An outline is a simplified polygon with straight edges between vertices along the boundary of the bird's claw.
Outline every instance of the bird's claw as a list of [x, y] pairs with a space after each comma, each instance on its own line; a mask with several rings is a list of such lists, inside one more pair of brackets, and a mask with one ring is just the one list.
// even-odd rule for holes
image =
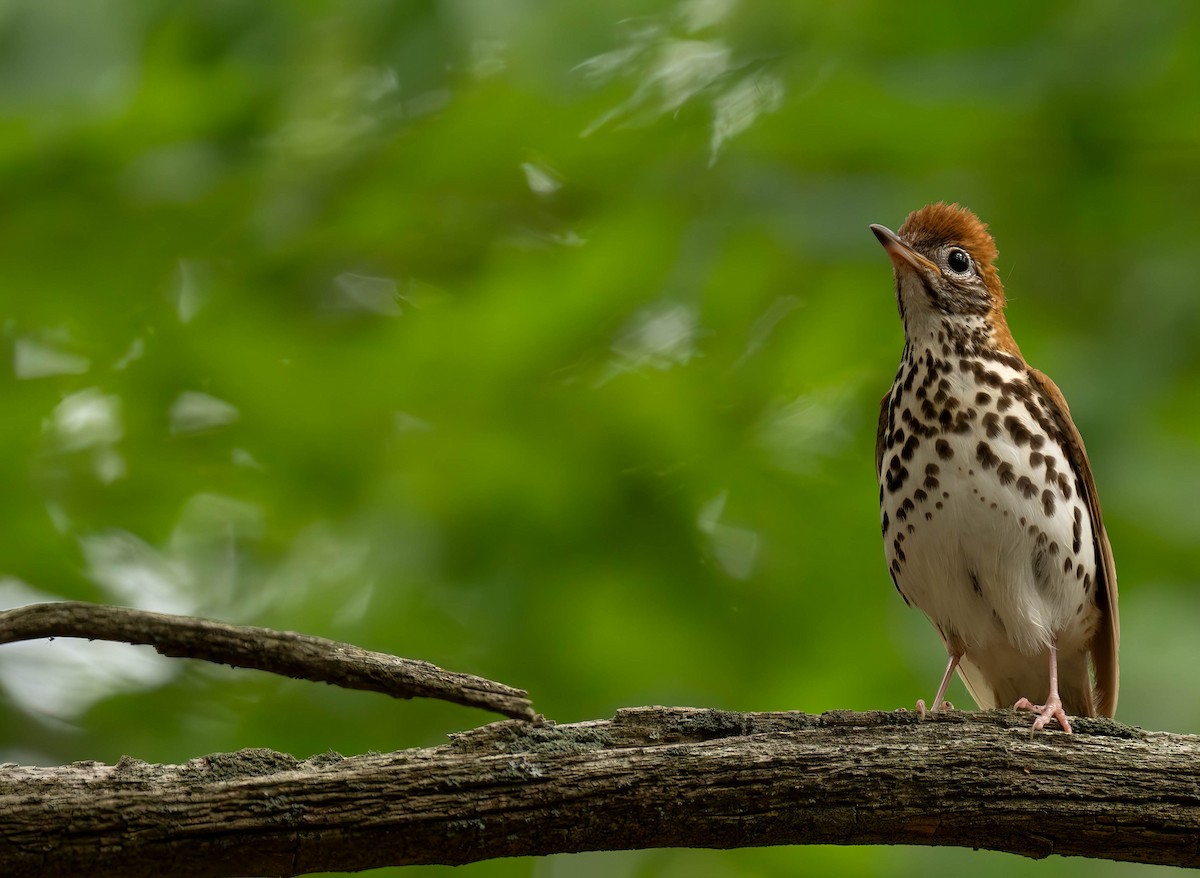
[[1043, 705], [1038, 705], [1023, 697], [1014, 704], [1014, 709], [1031, 711], [1038, 714], [1033, 723], [1032, 731], [1038, 731], [1044, 728], [1051, 719], [1057, 720], [1063, 732], [1071, 735], [1072, 730], [1059, 698], [1053, 696]]
[[[920, 719], [924, 720], [928, 711], [926, 703], [923, 699], [919, 699], [916, 703], [916, 711]], [[947, 700], [943, 700], [940, 705], [933, 708], [932, 712], [951, 710], [955, 709], [952, 703]]]

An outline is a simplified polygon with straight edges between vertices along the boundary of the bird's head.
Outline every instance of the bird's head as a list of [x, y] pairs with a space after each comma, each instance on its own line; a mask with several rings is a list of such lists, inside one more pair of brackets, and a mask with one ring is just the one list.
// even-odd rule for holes
[[982, 322], [995, 331], [1001, 346], [1006, 347], [1011, 341], [1003, 316], [1005, 299], [1003, 287], [994, 264], [998, 251], [986, 225], [971, 211], [956, 204], [935, 203], [921, 208], [908, 215], [897, 234], [882, 225], [869, 226], [893, 261], [897, 301], [907, 331], [915, 324], [928, 325], [945, 321]]

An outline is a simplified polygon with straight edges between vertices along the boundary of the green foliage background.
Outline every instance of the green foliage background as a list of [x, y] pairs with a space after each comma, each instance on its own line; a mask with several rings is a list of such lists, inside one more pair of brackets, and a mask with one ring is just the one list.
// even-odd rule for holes
[[[931, 696], [944, 659], [933, 629], [895, 595], [882, 562], [873, 467], [874, 418], [902, 347], [888, 261], [867, 229], [935, 199], [966, 203], [993, 225], [1010, 299], [1010, 323], [1028, 358], [1061, 384], [1089, 446], [1120, 571], [1124, 642], [1121, 720], [1150, 728], [1200, 733], [1195, 685], [1200, 464], [1200, 316], [1195, 254], [1200, 232], [1200, 7], [1185, 2], [991, 4], [715, 0], [298, 2], [15, 2], [0, 6], [0, 318], [10, 366], [0, 371], [0, 601], [9, 606], [54, 596], [124, 603], [320, 634], [525, 686], [546, 716], [562, 722], [608, 717], [619, 707], [656, 703], [752, 709], [894, 708]], [[492, 717], [449, 705], [413, 703], [146, 656], [139, 648], [58, 642], [0, 649], [0, 760], [52, 764], [79, 759], [172, 761], [254, 745], [307, 755], [429, 745]], [[656, 851], [477, 864], [460, 875], [782, 875], [831, 868], [850, 874], [923, 874], [933, 866], [1005, 873], [1131, 874], [1137, 867], [927, 849]]]

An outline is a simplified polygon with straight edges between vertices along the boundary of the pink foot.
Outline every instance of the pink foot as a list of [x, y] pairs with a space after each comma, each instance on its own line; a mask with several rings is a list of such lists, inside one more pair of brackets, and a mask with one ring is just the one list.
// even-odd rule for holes
[[1033, 723], [1032, 730], [1037, 731], [1043, 729], [1051, 719], [1057, 720], [1063, 732], [1071, 735], [1072, 730], [1057, 693], [1052, 691], [1046, 705], [1038, 705], [1023, 697], [1014, 704], [1014, 709], [1020, 709], [1029, 710], [1038, 714]]
[[1057, 651], [1055, 642], [1052, 640], [1048, 650], [1049, 692], [1045, 705], [1035, 705], [1024, 696], [1016, 702], [1013, 709], [1027, 709], [1039, 714], [1034, 721], [1032, 728], [1035, 732], [1044, 728], [1051, 719], [1057, 720], [1063, 732], [1067, 734], [1072, 734], [1071, 727], [1062, 705], [1058, 690]]
[[[916, 710], [921, 720], [925, 719], [927, 711], [927, 707], [924, 699], [919, 699], [916, 703]], [[952, 703], [947, 700], [943, 700], [939, 706], [934, 708], [932, 712], [951, 710], [955, 709]]]

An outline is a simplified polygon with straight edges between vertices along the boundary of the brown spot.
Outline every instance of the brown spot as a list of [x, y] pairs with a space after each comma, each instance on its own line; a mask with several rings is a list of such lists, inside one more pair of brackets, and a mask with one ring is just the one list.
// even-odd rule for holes
[[983, 592], [977, 575], [974, 571], [968, 571], [972, 589], [977, 596], [982, 596]]
[[985, 405], [991, 401], [991, 395], [984, 391], [979, 391], [976, 395], [975, 400], [977, 405]]
[[982, 417], [982, 424], [986, 429], [988, 438], [994, 439], [1000, 434], [1001, 430], [999, 416], [994, 412], [989, 412]]
[[911, 460], [915, 451], [919, 446], [919, 441], [916, 436], [909, 436], [902, 449], [901, 450], [901, 457], [906, 461]]
[[953, 450], [948, 441], [939, 437], [935, 444], [935, 450], [941, 459], [946, 460], [953, 457]]
[[924, 502], [927, 498], [926, 491], [918, 488], [914, 493], [914, 497], [917, 503]]
[[1036, 468], [1044, 463], [1045, 459], [1043, 454], [1038, 451], [1032, 451], [1029, 456], [1029, 460], [1031, 467]]
[[891, 569], [894, 575], [898, 576], [901, 571], [901, 566], [899, 560], [893, 559], [891, 565]]
[[1084, 566], [1082, 562], [1077, 565], [1076, 570], [1076, 578], [1081, 579], [1084, 574]]
[[977, 457], [983, 469], [987, 470], [992, 468], [1000, 462], [1000, 458], [992, 452], [990, 447], [985, 441], [980, 441], [977, 446]]
[[997, 475], [1002, 485], [1007, 486], [1012, 484], [1015, 479], [1014, 471], [1012, 465], [1007, 461], [1001, 463], [997, 469]]
[[1073, 534], [1072, 550], [1076, 555], [1081, 551], [1082, 519], [1081, 510], [1077, 505], [1074, 509]]
[[1027, 401], [1032, 399], [1032, 391], [1030, 386], [1025, 380], [1015, 379], [1004, 384], [1004, 392], [1020, 399]]
[[1047, 517], [1051, 517], [1053, 515], [1055, 507], [1055, 498], [1053, 493], [1049, 490], [1043, 490], [1041, 498], [1044, 512]]
[[1009, 432], [1014, 442], [1018, 445], [1023, 445], [1031, 441], [1031, 435], [1029, 431], [1021, 421], [1013, 415], [1005, 416], [1004, 425]]
[[1071, 481], [1066, 474], [1058, 474], [1058, 482], [1060, 490], [1065, 500], [1070, 500], [1072, 495]]
[[883, 535], [886, 536], [888, 532], [890, 524], [889, 516], [885, 510], [882, 516], [881, 530]]
[[1016, 485], [1017, 489], [1021, 491], [1023, 495], [1026, 499], [1032, 499], [1037, 493], [1037, 488], [1027, 476], [1022, 476], [1018, 478]]
[[1043, 551], [1037, 551], [1033, 554], [1032, 561], [1032, 571], [1035, 582], [1040, 590], [1044, 590], [1048, 584], [1048, 571], [1047, 567], [1048, 559], [1048, 554]]
[[1070, 557], [1064, 559], [1064, 565], [1063, 569], [1065, 574], [1070, 574], [1072, 570], [1072, 563]]
[[1011, 396], [1004, 394], [1002, 394], [997, 403], [997, 410], [1002, 413], [1008, 410], [1011, 406], [1013, 401]]
[[940, 500], [935, 503], [935, 508], [939, 510], [943, 509], [943, 504]]

